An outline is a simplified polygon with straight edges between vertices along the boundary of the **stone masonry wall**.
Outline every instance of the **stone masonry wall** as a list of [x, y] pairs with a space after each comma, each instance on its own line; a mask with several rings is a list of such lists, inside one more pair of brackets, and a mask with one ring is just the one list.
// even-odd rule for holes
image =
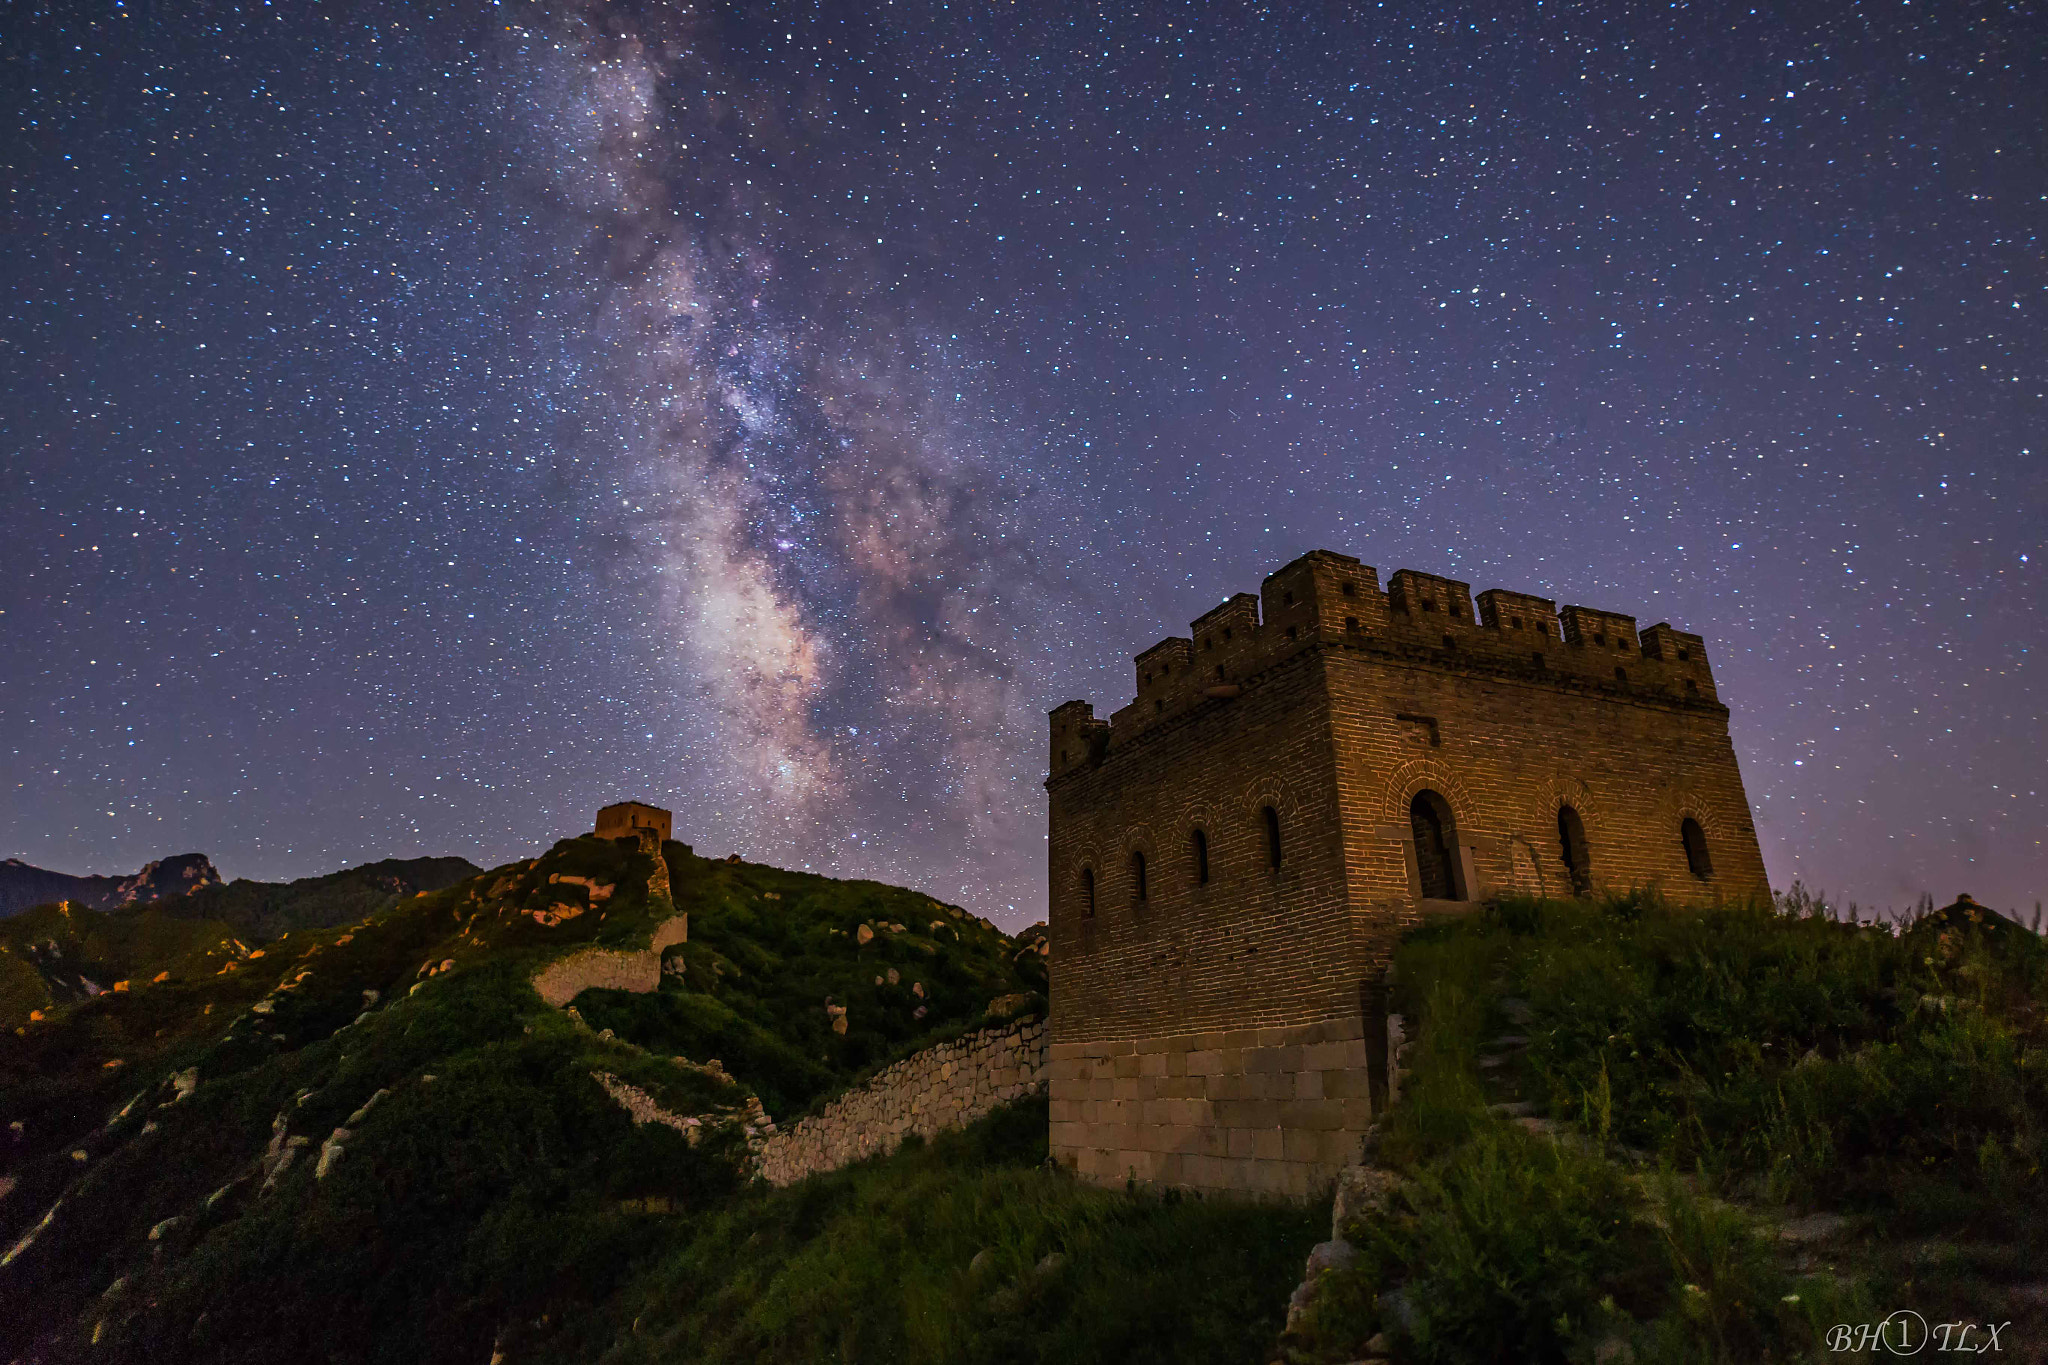
[[988, 1029], [926, 1050], [889, 1067], [862, 1086], [831, 1102], [824, 1110], [768, 1137], [760, 1154], [760, 1174], [779, 1187], [889, 1151], [912, 1133], [925, 1137], [972, 1122], [1002, 1105], [1043, 1088], [1046, 1072], [1045, 1024], [1034, 1018]]
[[1187, 1188], [1300, 1198], [1335, 1179], [1341, 1168], [1357, 1160], [1372, 1117], [1363, 1018], [1357, 1014], [1307, 1025], [1218, 1031], [1117, 1041], [1095, 1040], [1054, 1044], [1050, 1059], [1050, 1147], [1084, 1181], [1117, 1186], [1130, 1179]]

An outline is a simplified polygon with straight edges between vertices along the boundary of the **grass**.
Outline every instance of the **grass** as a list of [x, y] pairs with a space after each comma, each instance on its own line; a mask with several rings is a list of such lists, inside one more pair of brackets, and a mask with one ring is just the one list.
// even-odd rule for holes
[[614, 1312], [632, 1326], [601, 1354], [576, 1355], [585, 1338], [565, 1333], [558, 1358], [612, 1362], [814, 1360], [892, 1362], [1259, 1362], [1270, 1347], [1306, 1251], [1327, 1224], [1328, 1208], [1204, 1200], [1090, 1188], [1046, 1164], [1046, 1112], [1043, 1100], [1013, 1105], [970, 1127], [789, 1189], [750, 1196], [715, 1214], [681, 1247], [642, 1273]]
[[[2041, 1317], [2024, 1283], [2039, 1278], [2048, 1205], [2040, 1168], [2048, 1105], [2041, 1013], [2048, 958], [2037, 936], [1998, 921], [1860, 924], [1803, 895], [1766, 907], [1681, 910], [1637, 893], [1600, 903], [1515, 901], [1413, 934], [1396, 955], [1398, 1007], [1421, 1031], [1407, 1053], [1403, 1100], [1382, 1125], [1377, 1158], [1408, 1178], [1390, 1216], [1354, 1225], [1359, 1261], [1329, 1276], [1313, 1318], [1287, 1343], [1299, 1360], [1350, 1359], [1371, 1334], [1385, 1331], [1397, 1360], [1582, 1360], [1626, 1350], [1634, 1361], [1746, 1361], [1824, 1358], [1827, 1327], [1911, 1306], [1931, 1320]], [[1816, 1212], [1842, 1216], [1832, 1235], [1804, 1251], [1776, 1236], [1779, 1225]]]

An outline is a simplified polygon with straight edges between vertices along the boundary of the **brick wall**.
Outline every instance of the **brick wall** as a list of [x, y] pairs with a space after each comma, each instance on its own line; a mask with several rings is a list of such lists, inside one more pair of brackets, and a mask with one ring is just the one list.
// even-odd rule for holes
[[821, 1112], [768, 1137], [760, 1152], [760, 1174], [778, 1187], [891, 1150], [912, 1133], [927, 1137], [943, 1130], [963, 1126], [1003, 1104], [1035, 1092], [1045, 1084], [1045, 1022], [1034, 1018], [992, 1028], [925, 1050], [886, 1069], [864, 1085], [833, 1101]]

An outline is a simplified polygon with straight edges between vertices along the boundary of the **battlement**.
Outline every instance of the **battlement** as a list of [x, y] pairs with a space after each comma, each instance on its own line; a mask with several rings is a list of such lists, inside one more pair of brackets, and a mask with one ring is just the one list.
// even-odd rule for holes
[[1054, 709], [1047, 800], [1049, 1153], [1085, 1181], [1308, 1196], [1356, 1160], [1389, 1094], [1388, 966], [1401, 935], [1422, 918], [1512, 895], [1565, 898], [1641, 886], [1698, 907], [1762, 899], [1769, 884], [1702, 639], [1662, 623], [1639, 632], [1632, 616], [1510, 591], [1403, 568], [1387, 577], [1353, 557], [1321, 549], [1298, 558], [1135, 656], [1135, 698], [1103, 720], [1085, 700]]
[[1190, 636], [1169, 636], [1134, 657], [1135, 698], [1103, 721], [1083, 702], [1070, 702], [1053, 712], [1052, 776], [1095, 762], [1140, 734], [1200, 708], [1233, 702], [1253, 679], [1299, 653], [1332, 648], [1387, 653], [1436, 669], [1518, 677], [1550, 687], [1603, 690], [1650, 703], [1719, 706], [1702, 638], [1661, 624], [1639, 633], [1633, 616], [1496, 588], [1473, 595], [1469, 583], [1412, 569], [1395, 570], [1382, 588], [1378, 570], [1349, 555], [1316, 549], [1265, 577], [1259, 594], [1236, 593], [1190, 622]]

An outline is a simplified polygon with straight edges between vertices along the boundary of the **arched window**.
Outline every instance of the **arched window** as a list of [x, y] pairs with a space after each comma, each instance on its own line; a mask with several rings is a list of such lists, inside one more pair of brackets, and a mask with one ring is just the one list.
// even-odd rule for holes
[[1081, 875], [1083, 894], [1083, 917], [1092, 919], [1096, 913], [1096, 899], [1095, 876], [1092, 867], [1083, 867]]
[[1561, 805], [1558, 812], [1558, 832], [1561, 860], [1567, 872], [1574, 895], [1589, 895], [1591, 885], [1589, 858], [1583, 822], [1578, 812], [1571, 805]]
[[1147, 869], [1145, 855], [1140, 851], [1132, 851], [1130, 862], [1132, 897], [1134, 905], [1143, 905], [1148, 899]]
[[1195, 881], [1196, 885], [1207, 885], [1210, 879], [1208, 841], [1205, 831], [1198, 827], [1191, 830], [1190, 841]]
[[1713, 878], [1713, 870], [1709, 851], [1703, 828], [1695, 818], [1687, 817], [1681, 823], [1680, 834], [1690, 872], [1695, 877], [1704, 881]]
[[1266, 838], [1269, 867], [1276, 870], [1282, 866], [1282, 850], [1280, 817], [1275, 807], [1269, 805], [1262, 808], [1262, 815]]
[[1428, 899], [1461, 900], [1457, 865], [1454, 857], [1455, 833], [1454, 820], [1447, 802], [1436, 792], [1425, 790], [1417, 793], [1411, 802], [1411, 828], [1422, 897]]

